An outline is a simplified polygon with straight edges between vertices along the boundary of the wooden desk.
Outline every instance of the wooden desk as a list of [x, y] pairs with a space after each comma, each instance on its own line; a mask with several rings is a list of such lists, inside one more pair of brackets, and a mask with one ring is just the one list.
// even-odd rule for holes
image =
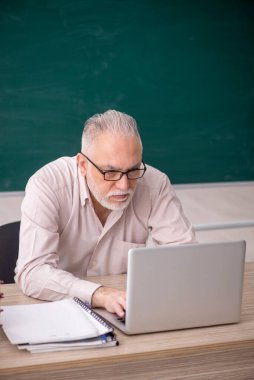
[[[246, 264], [242, 316], [241, 322], [237, 324], [205, 328], [131, 336], [127, 336], [116, 330], [120, 345], [103, 349], [81, 350], [64, 352], [33, 354], [27, 352], [19, 351], [15, 346], [10, 344], [0, 328], [0, 378], [5, 380], [54, 379], [97, 379], [145, 379], [149, 379], [222, 380], [254, 380], [254, 372], [254, 262]], [[7, 305], [19, 303], [31, 303], [38, 302], [23, 295], [15, 285], [4, 285], [2, 289], [5, 295], [2, 304]], [[125, 276], [100, 277], [102, 283], [120, 288], [125, 288]]]

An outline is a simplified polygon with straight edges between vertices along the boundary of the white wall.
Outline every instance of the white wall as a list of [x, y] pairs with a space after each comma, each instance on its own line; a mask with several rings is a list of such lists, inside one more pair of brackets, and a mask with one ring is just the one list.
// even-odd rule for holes
[[[254, 261], [254, 182], [238, 182], [240, 183], [223, 184], [175, 185], [176, 192], [182, 203], [184, 211], [187, 216], [197, 229], [196, 233], [199, 241], [204, 242], [218, 240], [224, 240], [243, 239], [247, 241], [246, 261]], [[20, 209], [21, 203], [24, 196], [24, 192], [8, 192], [4, 193], [0, 193], [0, 225], [14, 221], [19, 220], [21, 216]], [[239, 227], [235, 228], [228, 228], [234, 224]], [[201, 231], [203, 225], [206, 229]], [[221, 226], [217, 229], [217, 225]]]

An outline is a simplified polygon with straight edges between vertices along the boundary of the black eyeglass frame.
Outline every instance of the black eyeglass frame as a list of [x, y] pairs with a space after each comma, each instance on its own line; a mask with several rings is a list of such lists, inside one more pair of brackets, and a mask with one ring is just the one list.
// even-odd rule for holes
[[[114, 170], [103, 170], [100, 168], [84, 154], [85, 153], [79, 152], [100, 172], [104, 177], [104, 180], [107, 181], [113, 181], [115, 182], [120, 180], [123, 176], [124, 175], [126, 175], [129, 180], [136, 180], [143, 177], [147, 169], [147, 168], [143, 160], [141, 162], [144, 166], [144, 168], [142, 168], [130, 169], [126, 171]], [[135, 171], [137, 171], [138, 170], [143, 171], [142, 175], [136, 178], [129, 178], [128, 173]], [[113, 173], [119, 173], [120, 177], [117, 179], [106, 179], [105, 177], [108, 172]]]

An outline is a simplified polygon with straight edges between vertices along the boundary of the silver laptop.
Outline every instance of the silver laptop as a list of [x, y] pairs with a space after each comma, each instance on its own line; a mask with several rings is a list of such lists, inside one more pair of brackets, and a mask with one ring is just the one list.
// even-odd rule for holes
[[176, 246], [161, 246], [150, 248], [140, 248], [130, 249], [128, 256], [127, 287], [126, 291], [127, 300], [125, 320], [119, 320], [116, 315], [101, 309], [96, 310], [102, 317], [127, 334], [136, 334], [190, 328], [240, 322], [240, 318], [246, 244], [245, 241], [230, 241], [180, 245]]

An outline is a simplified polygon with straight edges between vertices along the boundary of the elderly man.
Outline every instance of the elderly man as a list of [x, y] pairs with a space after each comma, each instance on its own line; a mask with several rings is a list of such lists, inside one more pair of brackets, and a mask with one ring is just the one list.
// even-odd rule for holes
[[158, 170], [145, 164], [142, 159], [142, 144], [135, 120], [130, 116], [112, 109], [102, 114], [96, 114], [85, 123], [82, 138], [82, 152], [75, 157], [63, 157], [46, 165], [33, 175], [28, 182], [22, 208], [19, 256], [16, 269], [16, 281], [26, 295], [45, 300], [58, 300], [67, 296], [78, 297], [91, 303], [92, 307], [102, 307], [123, 317], [125, 309], [125, 292], [103, 286], [86, 280], [86, 276], [118, 274], [127, 272], [127, 253], [130, 248], [145, 246], [150, 235], [155, 244], [178, 244], [194, 242], [195, 237], [190, 223], [184, 215], [180, 204], [167, 176]]

